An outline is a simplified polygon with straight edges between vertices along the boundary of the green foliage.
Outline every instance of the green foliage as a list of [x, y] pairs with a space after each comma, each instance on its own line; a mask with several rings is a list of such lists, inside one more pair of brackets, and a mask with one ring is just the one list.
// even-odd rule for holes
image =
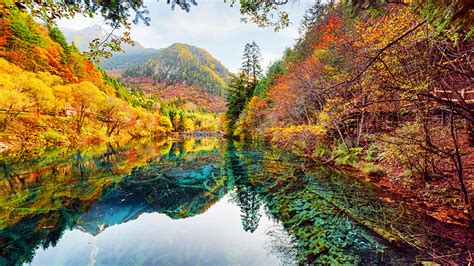
[[41, 138], [45, 140], [48, 146], [62, 146], [66, 145], [70, 143], [68, 137], [63, 134], [65, 133], [58, 132], [52, 129], [40, 134]]
[[359, 160], [359, 155], [361, 155], [363, 151], [363, 147], [348, 148], [343, 144], [339, 144], [335, 150], [333, 152], [333, 157], [335, 161], [337, 164], [346, 165], [357, 166], [357, 164]]
[[44, 40], [40, 37], [34, 25], [35, 23], [31, 17], [25, 14], [17, 9], [11, 9], [9, 13], [9, 18], [8, 16], [9, 23], [8, 24], [13, 33], [10, 38], [11, 38], [11, 42], [15, 45], [24, 46], [29, 46], [31, 47], [36, 45], [40, 46], [43, 45]]
[[377, 160], [377, 156], [379, 151], [376, 144], [375, 143], [371, 143], [366, 150], [366, 155], [365, 160], [369, 162], [371, 162]]
[[[254, 42], [245, 45], [242, 61], [241, 72], [237, 75], [232, 75], [227, 85], [228, 87], [226, 95], [227, 108], [226, 115], [227, 124], [226, 129], [230, 136], [234, 136], [234, 131], [239, 118], [254, 94], [260, 78], [262, 70], [260, 65], [261, 57], [260, 51], [258, 45]], [[243, 132], [242, 127], [244, 123], [242, 120], [240, 128], [236, 131], [239, 135]], [[241, 118], [245, 120], [245, 117]]]
[[231, 76], [226, 94], [227, 108], [226, 114], [226, 118], [228, 121], [226, 128], [228, 132], [232, 137], [234, 128], [238, 120], [239, 116], [243, 110], [248, 99], [247, 97], [250, 93], [251, 87], [248, 86], [247, 78], [245, 74], [241, 73], [239, 76], [235, 75]]
[[362, 165], [358, 168], [364, 173], [370, 176], [377, 177], [383, 176], [385, 174], [381, 168], [376, 165], [372, 163], [362, 163]]
[[61, 31], [56, 27], [50, 27], [49, 30], [49, 35], [53, 41], [54, 41], [60, 44], [64, 51], [67, 56], [68, 56], [71, 54], [72, 50], [71, 46], [67, 43], [66, 39]]
[[136, 87], [127, 87], [124, 83], [113, 77], [108, 76], [108, 74], [104, 70], [100, 69], [99, 70], [105, 83], [112, 87], [117, 97], [124, 100], [134, 107], [138, 107], [143, 108], [148, 111], [155, 111], [155, 108], [158, 103], [158, 101], [155, 97], [146, 95], [140, 88]]
[[[283, 29], [289, 25], [289, 18], [287, 12], [279, 9], [280, 6], [288, 2], [289, 1], [240, 1], [240, 12], [243, 16], [241, 21], [247, 22], [251, 22], [256, 24], [261, 27], [273, 27], [277, 31]], [[232, 0], [232, 6], [236, 1], [238, 0]]]
[[257, 96], [264, 98], [267, 96], [267, 92], [270, 90], [271, 86], [273, 86], [281, 75], [285, 74], [285, 68], [284, 68], [282, 60], [278, 60], [271, 65], [264, 76], [257, 85], [254, 92], [254, 95]]
[[[254, 42], [250, 43], [247, 43], [245, 46], [242, 58], [242, 65], [240, 70], [244, 73], [248, 80], [248, 86], [255, 88], [258, 82], [258, 81], [262, 74], [262, 69], [260, 64], [261, 60], [261, 56], [259, 46]], [[253, 94], [253, 89], [251, 92], [247, 97], [250, 98]]]
[[173, 127], [172, 123], [168, 115], [165, 115], [160, 117], [160, 124], [164, 129], [165, 127], [166, 131], [170, 131], [174, 128]]

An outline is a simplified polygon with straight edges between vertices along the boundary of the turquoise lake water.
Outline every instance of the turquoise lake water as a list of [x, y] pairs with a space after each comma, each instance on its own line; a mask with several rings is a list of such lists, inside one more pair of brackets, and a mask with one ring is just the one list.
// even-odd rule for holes
[[378, 263], [396, 264], [430, 262], [450, 262], [463, 263], [473, 248], [473, 231], [466, 228], [443, 224], [421, 214], [394, 200], [386, 200], [387, 194], [379, 191], [368, 182], [320, 165], [290, 156], [286, 153], [247, 143], [232, 142], [216, 138], [203, 139], [149, 140], [131, 142], [126, 144], [112, 144], [73, 150], [53, 150], [39, 156], [14, 153], [5, 155], [0, 161], [0, 209], [0, 265], [270, 265], [281, 265], [303, 263], [327, 263], [331, 264]]

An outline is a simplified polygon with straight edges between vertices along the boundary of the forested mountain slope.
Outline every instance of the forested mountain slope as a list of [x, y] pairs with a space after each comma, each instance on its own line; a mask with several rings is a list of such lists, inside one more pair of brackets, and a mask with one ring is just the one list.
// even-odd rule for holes
[[183, 109], [185, 103], [172, 100], [161, 100], [152, 95], [145, 94], [142, 90], [125, 86], [122, 82], [110, 77], [85, 58], [76, 46], [68, 43], [59, 29], [41, 26], [28, 14], [14, 5], [0, 4], [0, 141], [3, 146], [15, 146], [42, 150], [49, 146], [62, 146], [74, 144], [90, 144], [112, 139], [121, 140], [132, 137], [154, 136], [163, 135], [172, 131], [217, 130], [217, 116], [211, 113], [189, 112]]
[[[155, 82], [163, 82], [170, 85], [178, 83], [186, 85], [195, 86], [201, 91], [213, 94], [222, 95], [229, 72], [221, 63], [205, 50], [188, 44], [176, 43], [166, 48], [159, 49], [147, 48], [143, 47], [140, 43], [136, 42], [134, 46], [126, 43], [122, 45], [123, 52], [113, 52], [111, 57], [101, 60], [100, 65], [103, 69], [117, 73], [122, 73], [123, 78], [152, 77]], [[81, 30], [61, 29], [69, 42], [73, 42], [80, 50], [85, 52], [89, 50], [89, 43], [95, 39], [104, 40], [110, 33], [99, 25], [93, 25]]]
[[197, 87], [202, 91], [211, 94], [223, 95], [226, 86], [225, 82], [230, 72], [216, 59], [204, 49], [191, 45], [176, 43], [166, 48], [160, 49], [156, 55], [145, 63], [137, 67], [133, 67], [126, 70], [123, 74], [123, 78], [136, 77], [153, 77], [154, 81], [159, 82], [165, 82], [169, 84], [178, 83]]

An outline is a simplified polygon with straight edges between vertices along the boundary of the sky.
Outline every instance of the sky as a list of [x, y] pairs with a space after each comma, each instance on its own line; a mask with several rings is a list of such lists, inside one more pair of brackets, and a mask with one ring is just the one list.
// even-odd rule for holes
[[[163, 48], [175, 43], [185, 43], [197, 46], [205, 49], [224, 64], [230, 71], [237, 72], [240, 66], [244, 44], [254, 41], [260, 46], [263, 60], [262, 64], [265, 68], [281, 57], [286, 47], [290, 47], [298, 35], [298, 26], [305, 11], [313, 1], [309, 0], [300, 0], [286, 5], [282, 8], [289, 13], [290, 26], [277, 32], [270, 28], [261, 28], [252, 23], [244, 23], [240, 21], [240, 15], [238, 6], [230, 7], [229, 0], [225, 4], [223, 0], [198, 0], [198, 6], [192, 6], [191, 11], [187, 13], [178, 7], [172, 12], [170, 5], [167, 5], [165, 0], [159, 2], [153, 1], [145, 1], [147, 8], [150, 12], [151, 25], [147, 26], [142, 23], [133, 26], [131, 32], [131, 38], [148, 48]], [[98, 17], [93, 19], [81, 17], [77, 17], [71, 20], [62, 20], [58, 22], [59, 27], [79, 30], [95, 24], [103, 25], [103, 19]]]

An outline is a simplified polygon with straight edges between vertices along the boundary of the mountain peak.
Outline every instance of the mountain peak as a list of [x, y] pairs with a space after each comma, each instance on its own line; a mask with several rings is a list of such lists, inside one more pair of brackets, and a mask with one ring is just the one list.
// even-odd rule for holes
[[[66, 29], [61, 29], [64, 35], [69, 42], [74, 42], [77, 47], [82, 51], [89, 51], [89, 43], [93, 40], [97, 38], [101, 40], [105, 39], [110, 33], [110, 31], [98, 24], [93, 24], [89, 26], [80, 30]], [[126, 44], [122, 46], [122, 48], [126, 54], [134, 54], [146, 52], [146, 50], [151, 50], [144, 47], [140, 43], [136, 42], [134, 46]], [[117, 37], [113, 34], [112, 36]]]
[[129, 68], [123, 73], [123, 78], [134, 77], [152, 77], [156, 82], [179, 83], [196, 86], [205, 92], [213, 94], [221, 95], [226, 86], [225, 82], [230, 72], [222, 65], [220, 61], [216, 59], [208, 52], [202, 48], [184, 43], [175, 43], [165, 48], [163, 48], [157, 51], [156, 55], [151, 58], [146, 62], [138, 66]]

